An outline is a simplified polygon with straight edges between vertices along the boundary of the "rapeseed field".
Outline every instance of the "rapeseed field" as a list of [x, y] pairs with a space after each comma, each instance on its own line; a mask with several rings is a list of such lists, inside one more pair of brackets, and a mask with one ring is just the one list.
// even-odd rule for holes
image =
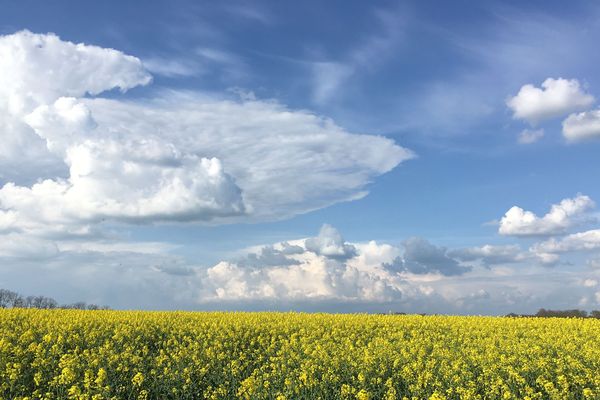
[[299, 399], [600, 399], [600, 320], [433, 316], [341, 315], [284, 313], [154, 312], [3, 309], [0, 313], [0, 399], [9, 399]]

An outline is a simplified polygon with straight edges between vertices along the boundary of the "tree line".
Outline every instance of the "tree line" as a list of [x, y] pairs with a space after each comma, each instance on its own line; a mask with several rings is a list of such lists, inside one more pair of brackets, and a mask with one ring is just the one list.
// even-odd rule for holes
[[510, 317], [529, 317], [552, 318], [550, 317], [559, 318], [595, 318], [600, 319], [600, 310], [594, 310], [588, 313], [587, 311], [583, 310], [576, 309], [566, 310], [551, 310], [542, 308], [537, 311], [537, 313], [531, 315], [525, 314], [519, 314], [511, 313], [505, 316]]
[[53, 298], [45, 296], [25, 296], [13, 291], [5, 289], [0, 289], [0, 308], [24, 308], [47, 309], [68, 309], [91, 310], [106, 310], [110, 309], [109, 307], [104, 305], [88, 304], [84, 302], [77, 302], [70, 304], [60, 304]]

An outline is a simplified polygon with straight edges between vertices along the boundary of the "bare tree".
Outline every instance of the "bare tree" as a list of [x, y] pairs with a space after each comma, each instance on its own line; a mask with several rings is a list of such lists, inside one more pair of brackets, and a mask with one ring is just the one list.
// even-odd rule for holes
[[[56, 300], [50, 297], [42, 296], [29, 296], [25, 297], [16, 292], [5, 289], [0, 289], [0, 308], [26, 308], [49, 309], [59, 308], [59, 305]], [[60, 308], [93, 309], [110, 309], [106, 306], [100, 307], [96, 305], [91, 305], [87, 307], [85, 302], [78, 302], [70, 305], [62, 306]]]
[[12, 307], [20, 296], [18, 293], [5, 289], [0, 289], [0, 308], [3, 308]]
[[87, 306], [85, 302], [77, 302], [63, 306], [60, 308], [85, 310]]
[[26, 300], [21, 295], [17, 294], [16, 297], [13, 298], [12, 302], [11, 307], [16, 308], [24, 308], [26, 305]]
[[35, 299], [37, 299], [33, 296], [28, 296], [23, 298], [23, 303], [22, 307], [27, 308], [35, 308]]
[[53, 298], [42, 296], [36, 296], [34, 299], [34, 305], [33, 303], [34, 308], [45, 309], [52, 309], [57, 307], [58, 303]]

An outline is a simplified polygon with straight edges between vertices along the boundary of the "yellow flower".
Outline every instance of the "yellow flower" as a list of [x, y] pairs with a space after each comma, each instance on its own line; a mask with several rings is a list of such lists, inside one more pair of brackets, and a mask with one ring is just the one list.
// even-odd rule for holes
[[137, 387], [141, 386], [144, 381], [144, 375], [140, 372], [139, 372], [135, 374], [131, 381], [133, 385]]

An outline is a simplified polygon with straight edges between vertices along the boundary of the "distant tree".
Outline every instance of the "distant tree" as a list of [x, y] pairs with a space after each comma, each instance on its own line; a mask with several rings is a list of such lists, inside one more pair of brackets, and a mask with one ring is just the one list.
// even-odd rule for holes
[[12, 307], [19, 295], [18, 293], [5, 289], [0, 289], [0, 308], [3, 308]]
[[43, 296], [37, 296], [35, 299], [35, 306], [36, 308], [45, 309], [53, 309], [57, 307], [58, 305], [57, 301], [52, 298]]
[[[42, 296], [27, 296], [25, 297], [16, 292], [5, 289], [0, 289], [0, 308], [25, 308], [48, 309], [58, 308], [59, 306], [56, 300], [50, 297]], [[60, 308], [89, 309], [111, 309], [107, 306], [100, 306], [92, 304], [87, 306], [85, 302], [77, 302], [72, 304], [60, 306]]]
[[62, 308], [71, 309], [75, 309], [84, 310], [88, 307], [87, 306], [85, 302], [76, 302], [74, 303], [62, 306]]
[[112, 309], [108, 306], [104, 305], [101, 306], [96, 304], [89, 304], [89, 305], [84, 302], [76, 302], [76, 303], [60, 305], [59, 308], [66, 309], [90, 310], [108, 310]]
[[34, 303], [35, 305], [35, 297], [33, 296], [25, 296], [27, 297], [23, 297], [23, 302], [22, 307], [27, 308], [35, 308]]
[[589, 315], [589, 317], [594, 318], [600, 319], [600, 310], [593, 310]]
[[549, 310], [542, 308], [534, 315], [537, 317], [551, 317], [574, 318], [585, 318], [588, 316], [586, 311], [582, 310], [575, 309], [569, 310]]
[[14, 296], [11, 306], [11, 307], [16, 308], [22, 308], [26, 306], [26, 300], [21, 295], [17, 294], [15, 298]]

